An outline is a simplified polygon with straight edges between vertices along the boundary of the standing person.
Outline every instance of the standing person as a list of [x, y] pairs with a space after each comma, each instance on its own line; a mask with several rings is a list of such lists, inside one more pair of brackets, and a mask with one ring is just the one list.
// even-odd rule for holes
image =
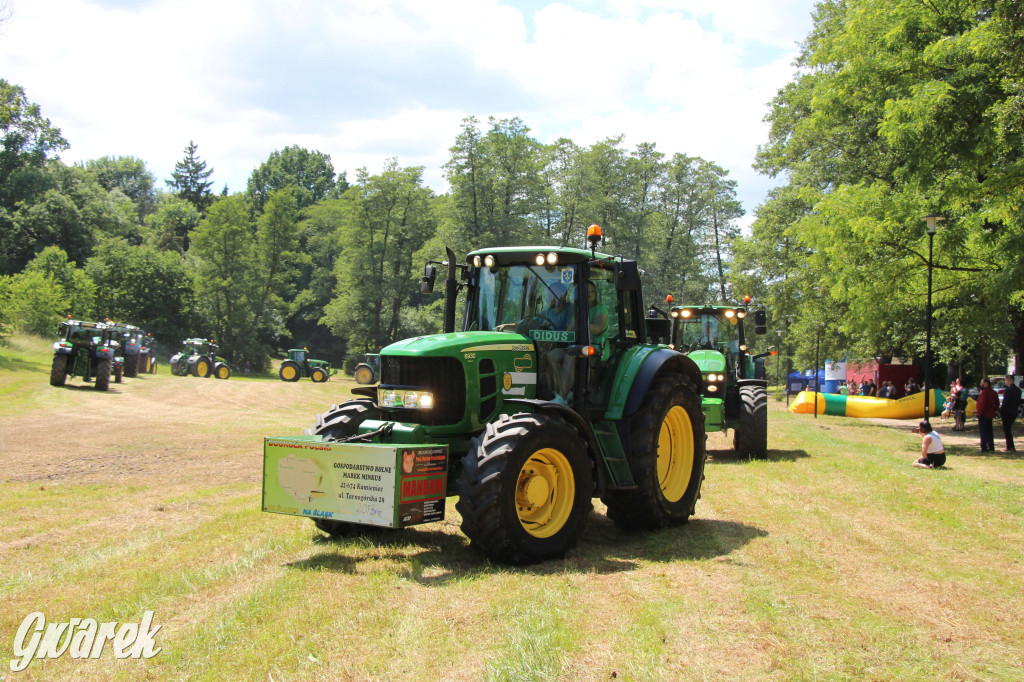
[[966, 389], [962, 385], [958, 377], [955, 381], [952, 388], [953, 392], [953, 399], [954, 431], [961, 431], [965, 430], [965, 418], [967, 403]]
[[977, 401], [977, 416], [979, 428], [980, 448], [979, 452], [994, 452], [993, 420], [998, 412], [999, 404], [998, 396], [991, 386], [990, 380], [986, 378], [981, 381], [981, 389]]
[[944, 447], [938, 433], [935, 432], [928, 420], [920, 421], [917, 432], [922, 436], [922, 452], [921, 457], [912, 465], [916, 467], [934, 469], [942, 467], [945, 463], [946, 459]]
[[1006, 446], [1006, 452], [1011, 452], [1015, 451], [1015, 447], [1013, 439], [1012, 427], [1019, 410], [1022, 398], [1022, 390], [1015, 384], [1013, 375], [1006, 375], [1006, 388], [1004, 392], [1002, 405], [1000, 407], [1000, 413]]

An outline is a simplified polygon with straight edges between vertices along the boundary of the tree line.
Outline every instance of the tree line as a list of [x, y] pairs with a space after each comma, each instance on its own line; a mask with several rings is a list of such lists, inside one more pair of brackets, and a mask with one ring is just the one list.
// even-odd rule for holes
[[[948, 377], [1005, 372], [1007, 356], [1014, 355], [1017, 374], [1024, 368], [1024, 164], [1024, 4], [1010, 0], [958, 0], [944, 3], [915, 0], [825, 0], [816, 6], [813, 29], [802, 46], [795, 78], [777, 93], [769, 109], [770, 135], [757, 154], [756, 168], [784, 181], [757, 210], [751, 236], [735, 243], [734, 281], [768, 303], [785, 349], [791, 349], [798, 366], [810, 367], [817, 343], [822, 357], [924, 358], [929, 264], [933, 275], [934, 332], [931, 344], [939, 373], [945, 363]], [[942, 216], [935, 234], [929, 238], [925, 216]]]
[[649, 303], [663, 300], [665, 295], [701, 302], [731, 298], [728, 271], [742, 210], [728, 172], [708, 160], [679, 154], [668, 157], [647, 142], [628, 149], [620, 135], [583, 148], [567, 138], [543, 145], [521, 119], [464, 119], [443, 170], [450, 191], [439, 195], [423, 184], [423, 167], [402, 167], [395, 158], [385, 160], [381, 171], [336, 172], [327, 154], [294, 146], [275, 151], [252, 172], [243, 191], [214, 193], [211, 169], [191, 141], [162, 190], [143, 160], [132, 157], [105, 157], [70, 166], [59, 160], [68, 143], [19, 86], [0, 80], [0, 109], [4, 142], [0, 159], [0, 335], [18, 328], [49, 335], [63, 315], [130, 322], [151, 331], [167, 352], [189, 335], [216, 339], [229, 362], [249, 362], [259, 371], [284, 347], [306, 345], [320, 357], [353, 360], [401, 338], [440, 331], [442, 300], [419, 294], [418, 282], [425, 260], [442, 258], [445, 246], [454, 246], [461, 257], [472, 248], [518, 244], [585, 246], [586, 228], [595, 221], [604, 227], [607, 251], [638, 259], [646, 271], [645, 286]]

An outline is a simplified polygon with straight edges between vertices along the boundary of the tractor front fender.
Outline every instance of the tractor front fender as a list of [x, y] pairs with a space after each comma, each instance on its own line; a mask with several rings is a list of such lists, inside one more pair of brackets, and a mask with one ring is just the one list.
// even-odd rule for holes
[[502, 402], [506, 405], [523, 405], [530, 412], [543, 412], [557, 415], [576, 428], [580, 437], [586, 444], [589, 456], [594, 463], [594, 471], [596, 490], [601, 491], [605, 490], [605, 473], [601, 458], [601, 450], [596, 437], [588, 421], [569, 406], [554, 402], [536, 399], [507, 398]]
[[694, 361], [685, 355], [667, 348], [659, 348], [643, 357], [642, 363], [633, 378], [623, 410], [623, 415], [630, 416], [638, 410], [652, 383], [657, 375], [663, 371], [677, 371], [689, 379], [698, 395], [702, 385], [702, 375], [699, 367]]

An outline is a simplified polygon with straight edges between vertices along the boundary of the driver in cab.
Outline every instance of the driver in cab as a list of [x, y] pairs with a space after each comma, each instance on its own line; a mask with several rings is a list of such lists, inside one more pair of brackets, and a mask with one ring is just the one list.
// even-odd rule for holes
[[546, 308], [537, 314], [530, 315], [516, 323], [509, 323], [498, 325], [495, 329], [499, 331], [514, 331], [528, 336], [530, 330], [539, 329], [567, 331], [574, 329], [575, 320], [574, 289], [561, 282], [555, 282], [547, 287], [547, 294], [548, 302]]

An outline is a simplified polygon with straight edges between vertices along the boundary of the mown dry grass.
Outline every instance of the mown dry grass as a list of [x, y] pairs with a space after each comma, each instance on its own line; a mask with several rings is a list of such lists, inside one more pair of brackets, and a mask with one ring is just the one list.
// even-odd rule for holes
[[721, 435], [713, 435], [704, 495], [690, 524], [658, 533], [624, 533], [608, 521], [599, 502], [578, 548], [562, 561], [516, 569], [488, 564], [467, 544], [451, 501], [445, 522], [364, 539], [328, 542], [307, 521], [259, 512], [262, 436], [298, 433], [316, 413], [346, 395], [351, 383], [295, 384], [235, 377], [226, 382], [160, 375], [128, 379], [106, 396], [85, 388], [49, 388], [47, 343], [19, 337], [12, 348], [0, 350], [0, 633], [8, 651], [23, 617], [39, 609], [53, 622], [75, 617], [137, 621], [145, 609], [154, 609], [161, 653], [148, 661], [77, 661], [67, 658], [34, 662], [20, 678], [162, 679], [631, 680], [695, 679], [1021, 679], [1024, 675], [1024, 459], [979, 456], [966, 444], [954, 445], [947, 471], [923, 471], [909, 466], [920, 441], [903, 430], [841, 418], [793, 416], [772, 402], [770, 456], [765, 462], [738, 461]]

